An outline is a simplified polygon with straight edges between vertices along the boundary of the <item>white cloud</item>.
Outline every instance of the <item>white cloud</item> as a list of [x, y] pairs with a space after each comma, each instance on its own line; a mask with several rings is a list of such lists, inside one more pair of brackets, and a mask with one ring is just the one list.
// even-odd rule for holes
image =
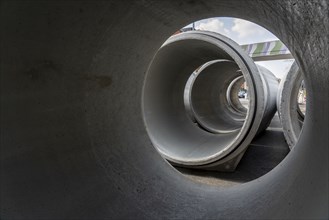
[[232, 29], [231, 27], [232, 32], [236, 33], [238, 38], [237, 42], [241, 44], [247, 44], [259, 42], [270, 41], [276, 40], [279, 39], [270, 32], [264, 28], [254, 23], [245, 20], [239, 19], [234, 19]]
[[[234, 18], [212, 18], [199, 21], [195, 23], [195, 28], [198, 30], [205, 30], [219, 33], [226, 36], [241, 45], [278, 40], [279, 39], [270, 32], [264, 28], [254, 23], [245, 20]], [[273, 61], [257, 62], [257, 64], [261, 65], [267, 68], [277, 76], [275, 77], [281, 78], [288, 72], [292, 64], [293, 60], [276, 60], [278, 61]]]
[[265, 33], [265, 29], [255, 24], [248, 21], [243, 20], [239, 19], [234, 19], [234, 24], [231, 30], [237, 33], [239, 38], [249, 37], [253, 35], [264, 35]]
[[196, 29], [201, 30], [211, 31], [223, 34], [228, 34], [229, 32], [229, 30], [228, 29], [224, 27], [224, 22], [223, 22], [216, 18], [212, 18], [214, 19], [207, 19], [201, 22], [196, 25]]
[[212, 19], [207, 19], [196, 22], [196, 30], [205, 30], [219, 33], [224, 35], [230, 38], [235, 41], [239, 44], [248, 44], [260, 42], [278, 40], [275, 36], [264, 28], [254, 23], [245, 20], [233, 18], [210, 18]]

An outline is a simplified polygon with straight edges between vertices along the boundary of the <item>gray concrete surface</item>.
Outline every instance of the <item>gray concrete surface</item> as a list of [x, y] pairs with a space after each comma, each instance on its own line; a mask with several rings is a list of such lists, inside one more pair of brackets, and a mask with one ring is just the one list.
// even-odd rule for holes
[[[328, 0], [300, 1], [290, 0], [284, 1], [200, 0], [154, 1], [1, 1], [0, 14], [1, 41], [0, 82], [0, 219], [194, 219], [328, 219], [328, 156], [328, 133], [329, 53]], [[185, 25], [197, 20], [215, 16], [229, 16], [243, 18], [260, 24], [279, 37], [295, 57], [309, 85], [307, 92], [308, 103], [302, 136], [293, 149], [278, 166], [265, 175], [253, 181], [231, 187], [211, 186], [195, 182], [182, 175], [163, 160], [151, 143], [144, 126], [141, 107], [141, 94], [145, 73], [155, 52], [170, 35]]]
[[[153, 144], [166, 159], [172, 163], [177, 165], [202, 169], [212, 169], [226, 171], [234, 171], [249, 144], [256, 135], [266, 129], [276, 111], [276, 104], [278, 85], [276, 77], [266, 68], [256, 65], [253, 61], [239, 45], [221, 34], [207, 31], [189, 31], [172, 36], [163, 44], [154, 57], [146, 74], [142, 100], [143, 117], [148, 134]], [[237, 77], [242, 75], [248, 86], [248, 94], [250, 98], [249, 111], [242, 114], [234, 109], [228, 102], [227, 93], [230, 83]], [[190, 89], [187, 93], [188, 104], [184, 95], [188, 81]], [[192, 115], [197, 124], [186, 115]]]
[[228, 187], [248, 182], [258, 178], [270, 171], [282, 161], [290, 151], [290, 150], [285, 140], [278, 114], [276, 114], [268, 128], [256, 137], [249, 146], [247, 150], [236, 169], [235, 172], [229, 173], [214, 171], [203, 171], [192, 169], [176, 167], [179, 171], [194, 181], [215, 186], [223, 186]]
[[295, 61], [291, 67], [287, 74], [285, 75], [280, 83], [277, 99], [277, 107], [283, 130], [284, 135], [290, 148], [293, 148], [296, 144], [300, 134], [302, 130], [305, 115], [302, 111], [306, 109], [304, 108], [300, 109], [298, 103], [301, 85], [302, 83], [306, 85], [303, 86], [307, 86], [307, 83], [304, 83], [302, 73], [299, 69], [298, 65]]

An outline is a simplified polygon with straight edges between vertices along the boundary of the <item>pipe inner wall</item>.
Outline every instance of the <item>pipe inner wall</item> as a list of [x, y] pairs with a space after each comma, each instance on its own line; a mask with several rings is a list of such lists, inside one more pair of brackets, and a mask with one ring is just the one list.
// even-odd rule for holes
[[[1, 41], [0, 94], [0, 219], [219, 219], [328, 219], [328, 133], [329, 53], [328, 0], [246, 1], [238, 0], [160, 1], [66, 1], [1, 1], [0, 14]], [[197, 183], [182, 175], [163, 159], [149, 138], [144, 122], [141, 102], [145, 76], [154, 55], [168, 37], [178, 29], [194, 21], [217, 16], [228, 16], [242, 18], [263, 26], [280, 38], [293, 54], [307, 82], [308, 105], [302, 133], [294, 148], [278, 166], [265, 175], [253, 181], [228, 188]], [[188, 69], [189, 74], [207, 61], [202, 59], [199, 64]]]

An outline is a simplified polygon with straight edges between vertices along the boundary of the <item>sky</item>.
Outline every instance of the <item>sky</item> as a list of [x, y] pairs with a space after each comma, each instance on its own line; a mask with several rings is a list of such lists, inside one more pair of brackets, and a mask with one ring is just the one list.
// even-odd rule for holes
[[[234, 18], [218, 17], [220, 18], [211, 18], [198, 21], [194, 23], [197, 30], [204, 30], [216, 32], [226, 36], [230, 38], [236, 42], [241, 45], [245, 44], [249, 44], [270, 41], [278, 40], [278, 38], [266, 29], [254, 23], [245, 20]], [[288, 60], [264, 61], [255, 63], [265, 67], [271, 71], [276, 77], [281, 79], [289, 70], [293, 62], [293, 58]], [[187, 27], [192, 25], [190, 23]]]

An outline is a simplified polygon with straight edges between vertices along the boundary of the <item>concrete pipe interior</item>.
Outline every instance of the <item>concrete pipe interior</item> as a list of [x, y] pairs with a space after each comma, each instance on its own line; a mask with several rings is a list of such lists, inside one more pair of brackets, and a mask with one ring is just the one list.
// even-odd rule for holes
[[[239, 76], [231, 82], [227, 90], [226, 97], [227, 100], [230, 107], [229, 109], [234, 111], [232, 112], [240, 114], [240, 118], [236, 120], [244, 120], [244, 118], [249, 108], [249, 99], [246, 92], [244, 87], [248, 87], [245, 81], [243, 76]], [[244, 90], [241, 90], [242, 86]], [[239, 95], [240, 92], [244, 92], [240, 94]]]
[[[225, 1], [177, 1], [117, 1], [53, 1], [33, 2], [1, 1], [1, 46], [0, 115], [1, 119], [0, 211], [0, 219], [189, 219], [328, 219], [328, 76], [328, 1]], [[278, 36], [289, 48], [295, 57], [308, 85], [307, 89], [308, 106], [302, 134], [291, 152], [280, 164], [270, 172], [254, 181], [228, 188], [200, 184], [190, 180], [179, 173], [163, 159], [152, 145], [144, 126], [141, 109], [141, 94], [144, 77], [154, 53], [172, 32], [192, 21], [215, 16], [230, 16], [243, 18], [260, 24]]]
[[[224, 85], [220, 85], [224, 82], [217, 82], [217, 86], [210, 81], [209, 83], [213, 86], [217, 95], [213, 96], [213, 101], [207, 103], [213, 103], [215, 109], [222, 108], [222, 107], [217, 105], [223, 105], [227, 108], [223, 111], [225, 111], [229, 119], [234, 119], [235, 122], [230, 123], [235, 123], [240, 122], [240, 127], [242, 122], [245, 120], [247, 111], [249, 107], [249, 102], [246, 96], [246, 91], [247, 85], [242, 74], [240, 70], [234, 69], [230, 72], [232, 76], [227, 80], [226, 80]], [[184, 93], [184, 103], [185, 109], [190, 118], [193, 122], [197, 123], [195, 116], [195, 109], [192, 108], [192, 102], [191, 98], [192, 88], [196, 78], [202, 71], [202, 70], [215, 63], [220, 62], [223, 64], [223, 62], [233, 62], [226, 60], [214, 60], [216, 61], [211, 61], [197, 68], [190, 76], [185, 86]], [[213, 74], [209, 74], [207, 75], [219, 74], [221, 73], [220, 69], [215, 68]], [[206, 81], [211, 79], [211, 77], [205, 77]], [[241, 89], [244, 88], [243, 93], [239, 94]], [[226, 90], [226, 98], [223, 97]], [[241, 102], [240, 98], [244, 98]], [[206, 96], [207, 100], [210, 97]], [[227, 110], [231, 111], [228, 114]], [[207, 72], [206, 70], [202, 72]], [[236, 78], [233, 76], [237, 76]]]
[[[167, 40], [159, 50], [152, 61], [145, 80], [145, 85], [143, 93], [143, 113], [146, 127], [154, 145], [159, 149], [166, 159], [178, 164], [195, 166], [209, 164], [224, 157], [238, 147], [244, 148], [248, 145], [246, 136], [252, 139], [255, 134], [254, 130], [258, 128], [263, 112], [255, 104], [258, 97], [259, 107], [268, 104], [263, 100], [264, 91], [255, 86], [255, 82], [262, 83], [260, 74], [256, 66], [248, 58], [231, 47], [237, 45], [220, 35], [212, 36], [196, 31], [173, 36]], [[233, 113], [228, 110], [229, 106], [226, 97], [227, 90], [231, 82], [242, 73], [249, 86], [249, 94], [252, 98], [249, 104], [251, 106], [243, 122], [235, 120]], [[192, 114], [200, 127], [195, 125], [189, 118], [184, 101], [186, 86], [190, 87], [189, 97]], [[200, 67], [198, 75], [191, 81], [191, 74]], [[256, 112], [259, 117], [255, 120]]]
[[[235, 100], [238, 99], [238, 95], [236, 91], [232, 91], [230, 86], [237, 77], [242, 77], [238, 66], [234, 62], [226, 60], [217, 60], [205, 64], [199, 69], [197, 74], [190, 76], [194, 78], [190, 87], [190, 90], [186, 89], [190, 107], [193, 115], [199, 125], [206, 130], [215, 134], [224, 134], [233, 133], [241, 129], [247, 114], [244, 111], [244, 115], [234, 108], [231, 99]], [[232, 93], [236, 92], [236, 98]], [[231, 94], [227, 99], [227, 93]]]

